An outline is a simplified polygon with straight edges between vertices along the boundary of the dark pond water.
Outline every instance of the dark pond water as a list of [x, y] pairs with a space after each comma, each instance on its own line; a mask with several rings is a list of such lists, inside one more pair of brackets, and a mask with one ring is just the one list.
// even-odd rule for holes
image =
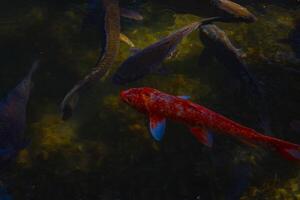
[[[148, 132], [147, 118], [120, 101], [119, 92], [127, 88], [146, 86], [153, 87], [173, 95], [189, 95], [194, 102], [203, 105], [236, 121], [262, 132], [258, 122], [258, 111], [244, 99], [243, 95], [231, 87], [232, 77], [230, 70], [226, 69], [222, 63], [212, 60], [204, 64], [199, 64], [199, 58], [204, 47], [196, 31], [182, 41], [174, 55], [162, 64], [170, 71], [165, 75], [152, 74], [141, 80], [125, 86], [114, 85], [108, 80], [99, 82], [82, 95], [77, 109], [72, 118], [66, 122], [61, 120], [59, 105], [64, 96], [76, 82], [88, 74], [100, 55], [100, 39], [97, 31], [90, 27], [86, 32], [81, 31], [86, 5], [86, 1], [72, 0], [25, 0], [1, 1], [0, 12], [0, 53], [1, 57], [0, 96], [4, 97], [27, 73], [36, 55], [41, 55], [41, 66], [33, 78], [34, 86], [28, 107], [26, 136], [31, 139], [30, 145], [19, 153], [17, 159], [2, 170], [0, 179], [3, 190], [0, 199], [35, 200], [58, 200], [62, 199], [83, 200], [87, 199], [120, 200], [182, 200], [257, 199], [300, 200], [300, 169], [299, 164], [287, 161], [269, 149], [253, 148], [224, 135], [216, 135], [213, 147], [210, 149], [197, 142], [186, 127], [180, 123], [168, 122], [166, 134], [162, 142], [155, 142]], [[227, 34], [234, 44], [247, 54], [246, 61], [250, 71], [263, 85], [267, 100], [271, 131], [269, 135], [300, 144], [300, 132], [289, 125], [293, 120], [300, 120], [300, 63], [297, 57], [297, 48], [289, 38], [295, 30], [300, 16], [300, 8], [296, 1], [245, 1], [241, 0], [237, 2], [245, 6], [258, 17], [258, 21], [250, 24], [242, 23], [217, 23]], [[165, 36], [177, 29], [203, 18], [214, 15], [214, 11], [206, 0], [177, 0], [133, 1], [120, 3], [138, 11], [144, 16], [144, 21], [121, 20], [121, 29], [137, 47], [143, 48]], [[129, 45], [121, 43], [119, 54], [111, 73], [131, 54]]]

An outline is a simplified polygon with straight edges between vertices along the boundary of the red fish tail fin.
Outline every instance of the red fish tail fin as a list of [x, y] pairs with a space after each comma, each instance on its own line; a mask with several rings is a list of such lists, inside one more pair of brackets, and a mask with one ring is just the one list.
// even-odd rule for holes
[[300, 163], [300, 147], [296, 148], [282, 148], [284, 149], [277, 148], [278, 152], [284, 157], [289, 160], [296, 161]]
[[289, 160], [299, 162], [300, 164], [300, 145], [298, 145], [291, 143], [285, 141], [277, 140], [275, 144], [275, 147], [278, 152], [279, 153], [285, 158]]

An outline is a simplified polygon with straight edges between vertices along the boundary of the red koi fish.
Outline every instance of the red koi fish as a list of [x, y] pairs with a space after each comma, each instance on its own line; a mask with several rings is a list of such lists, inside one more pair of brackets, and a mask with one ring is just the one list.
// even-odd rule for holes
[[189, 101], [187, 96], [173, 96], [151, 88], [134, 88], [120, 92], [121, 99], [139, 111], [150, 116], [150, 132], [155, 140], [160, 141], [164, 135], [166, 119], [170, 119], [176, 121], [181, 122], [189, 126], [192, 133], [200, 142], [210, 147], [212, 146], [213, 140], [210, 131], [229, 135], [251, 144], [257, 145], [257, 144], [269, 147], [277, 151], [287, 159], [291, 160], [300, 161], [300, 145], [295, 144], [279, 139], [261, 134], [252, 129], [239, 124], [221, 115], [202, 106]]

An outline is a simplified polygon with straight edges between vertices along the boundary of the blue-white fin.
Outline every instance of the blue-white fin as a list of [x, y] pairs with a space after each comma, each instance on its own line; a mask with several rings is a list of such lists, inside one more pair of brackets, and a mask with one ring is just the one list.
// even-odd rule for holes
[[158, 141], [161, 141], [164, 135], [165, 131], [166, 123], [166, 119], [163, 117], [155, 115], [150, 115], [150, 123], [149, 128], [153, 138]]
[[287, 149], [286, 152], [294, 159], [299, 161], [300, 159], [300, 150], [292, 149]]
[[190, 130], [195, 137], [196, 137], [198, 141], [204, 144], [209, 147], [212, 147], [213, 143], [213, 138], [212, 134], [207, 131], [206, 129], [199, 127], [193, 127], [191, 128], [190, 129]]
[[184, 96], [186, 95], [182, 96], [177, 96], [177, 97], [182, 99], [187, 100], [191, 98], [190, 96]]

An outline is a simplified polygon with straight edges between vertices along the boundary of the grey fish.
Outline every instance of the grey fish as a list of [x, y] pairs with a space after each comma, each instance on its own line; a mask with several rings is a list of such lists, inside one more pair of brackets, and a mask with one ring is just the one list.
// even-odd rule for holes
[[218, 21], [231, 22], [241, 22], [252, 23], [256, 21], [257, 21], [257, 19], [255, 15], [251, 13], [248, 9], [240, 5], [229, 0], [212, 0], [212, 4], [217, 8], [223, 18], [220, 20]]
[[265, 98], [265, 95], [258, 81], [249, 71], [247, 65], [244, 60], [245, 54], [241, 50], [236, 48], [231, 42], [224, 31], [223, 31], [215, 25], [210, 24], [200, 26], [200, 38], [203, 43], [205, 47], [202, 57], [208, 58], [209, 56], [213, 56], [234, 74], [236, 78], [240, 80], [245, 88], [250, 102], [258, 108], [260, 114], [259, 115], [261, 125], [265, 132], [269, 134], [271, 133], [269, 122], [268, 111]]
[[0, 155], [1, 161], [12, 158], [20, 150], [26, 146], [28, 142], [26, 140], [24, 136], [24, 132], [26, 124], [26, 110], [28, 101], [30, 96], [30, 92], [32, 87], [32, 83], [31, 79], [33, 74], [39, 66], [39, 61], [35, 61], [30, 71], [26, 77], [11, 91], [9, 93], [5, 99], [0, 102]]
[[191, 24], [180, 29], [159, 41], [155, 43], [136, 53], [123, 62], [116, 72], [113, 77], [113, 82], [117, 84], [124, 84], [135, 81], [144, 77], [150, 73], [155, 72], [163, 61], [174, 52], [174, 51], [183, 38], [198, 28], [201, 22], [196, 22]]
[[116, 0], [102, 0], [101, 3], [104, 11], [104, 29], [105, 35], [104, 33], [105, 38], [103, 42], [104, 44], [104, 48], [102, 56], [98, 60], [94, 69], [80, 81], [67, 93], [62, 102], [60, 106], [62, 117], [65, 120], [69, 119], [72, 115], [73, 111], [77, 104], [79, 97], [80, 93], [100, 79], [105, 77], [108, 73], [116, 58], [118, 54], [120, 42], [119, 38], [120, 36], [120, 11], [119, 2]]

